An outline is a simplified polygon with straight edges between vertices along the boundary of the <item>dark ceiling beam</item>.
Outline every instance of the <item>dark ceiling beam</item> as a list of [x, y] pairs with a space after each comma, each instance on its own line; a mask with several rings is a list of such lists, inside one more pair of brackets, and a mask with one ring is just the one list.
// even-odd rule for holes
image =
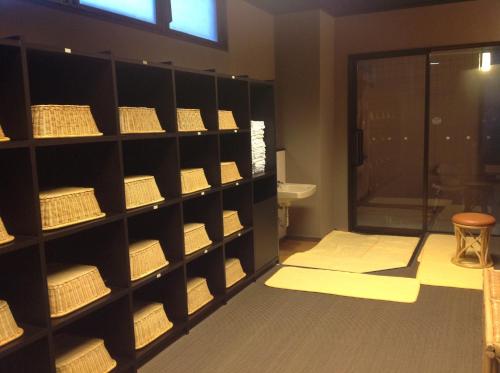
[[438, 5], [455, 2], [472, 1], [477, 0], [246, 0], [258, 7], [274, 14], [279, 14], [309, 10], [314, 9], [322, 9], [334, 16], [346, 16], [358, 14], [378, 12], [418, 7]]

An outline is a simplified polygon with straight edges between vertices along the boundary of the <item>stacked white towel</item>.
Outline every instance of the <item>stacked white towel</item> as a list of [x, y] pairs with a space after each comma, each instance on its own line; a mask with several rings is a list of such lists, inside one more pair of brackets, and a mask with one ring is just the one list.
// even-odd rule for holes
[[262, 121], [251, 121], [251, 134], [252, 156], [252, 164], [253, 174], [260, 173], [265, 171], [266, 161], [266, 146], [264, 141], [265, 127], [265, 123]]

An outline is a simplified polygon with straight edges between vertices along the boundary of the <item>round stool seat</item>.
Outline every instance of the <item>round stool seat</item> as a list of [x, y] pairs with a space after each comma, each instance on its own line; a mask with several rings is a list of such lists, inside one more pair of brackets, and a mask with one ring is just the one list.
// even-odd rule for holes
[[492, 216], [487, 214], [477, 213], [457, 213], [452, 218], [453, 223], [466, 226], [475, 227], [487, 227], [492, 226], [496, 224], [496, 219]]

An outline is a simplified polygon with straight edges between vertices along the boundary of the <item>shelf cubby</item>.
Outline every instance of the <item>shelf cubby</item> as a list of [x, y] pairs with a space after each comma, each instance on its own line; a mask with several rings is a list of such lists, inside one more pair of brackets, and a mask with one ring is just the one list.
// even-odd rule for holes
[[161, 139], [152, 139], [132, 141], [124, 141], [122, 145], [124, 168], [125, 176], [146, 175], [150, 175], [154, 176], [161, 194], [167, 201], [171, 199], [179, 197], [181, 193], [180, 188], [180, 173], [178, 157], [177, 141], [173, 138], [165, 138]]
[[127, 296], [128, 291], [125, 289], [112, 288], [110, 294], [91, 303], [65, 316], [51, 319], [52, 330], [55, 331], [59, 330], [75, 323], [89, 315], [96, 312], [101, 309]]
[[274, 100], [274, 88], [272, 84], [260, 82], [250, 82], [250, 89], [251, 121], [264, 121], [266, 126], [264, 138], [264, 141], [266, 145], [266, 172], [271, 171], [275, 171], [276, 167], [276, 146], [275, 123]]
[[12, 246], [28, 237], [33, 237], [38, 235], [39, 226], [38, 209], [38, 202], [35, 196], [35, 189], [32, 168], [31, 158], [29, 149], [0, 149], [0, 168], [5, 176], [5, 181], [0, 184], [0, 215], [9, 233], [17, 238], [13, 243], [5, 245], [0, 245], [0, 253], [9, 246]]
[[205, 254], [187, 264], [187, 278], [201, 277], [206, 279], [210, 292], [213, 296], [214, 300], [195, 313], [189, 316], [190, 321], [198, 315], [196, 314], [202, 314], [205, 309], [211, 307], [211, 305], [217, 302], [225, 293], [225, 276], [223, 252], [222, 248], [220, 247]]
[[247, 277], [252, 275], [254, 272], [254, 267], [253, 244], [253, 236], [251, 232], [244, 234], [228, 243], [225, 246], [225, 259], [236, 258], [240, 260], [242, 266], [244, 271], [247, 275]]
[[72, 186], [85, 187], [93, 187], [98, 201], [102, 211], [109, 215], [124, 212], [124, 180], [119, 171], [120, 159], [117, 143], [93, 143], [86, 144], [59, 145], [37, 148], [36, 152], [39, 186], [40, 191], [53, 188]]
[[252, 211], [253, 201], [252, 186], [249, 182], [235, 187], [227, 189], [223, 191], [223, 210], [234, 210], [238, 211], [239, 218], [242, 225], [246, 228], [252, 227], [253, 220]]
[[134, 306], [146, 302], [153, 302], [162, 303], [168, 318], [173, 323], [173, 327], [163, 335], [148, 345], [136, 351], [136, 355], [140, 360], [151, 351], [159, 346], [166, 340], [183, 333], [185, 331], [187, 319], [187, 298], [185, 280], [184, 268], [181, 267], [135, 291], [133, 295], [133, 302]]
[[236, 162], [240, 175], [245, 179], [252, 177], [251, 140], [250, 133], [233, 133], [229, 134], [225, 134], [221, 135], [221, 162], [227, 162], [232, 161]]
[[148, 66], [137, 63], [117, 61], [115, 64], [118, 96], [118, 106], [141, 107], [155, 108], [157, 114], [162, 128], [168, 132], [176, 132], [176, 121], [175, 102], [172, 70], [159, 67]]
[[180, 159], [181, 169], [190, 168], [203, 168], [207, 179], [212, 188], [217, 187], [221, 185], [220, 167], [219, 148], [219, 140], [217, 135], [209, 135], [207, 136], [198, 136], [182, 137], [179, 139], [180, 145]]
[[[182, 262], [184, 256], [182, 211], [180, 204], [175, 204], [132, 217], [128, 218], [128, 230], [129, 244], [141, 240], [151, 239], [160, 241], [162, 247], [166, 258], [169, 262], [170, 267]], [[136, 282], [140, 283], [141, 279]]]
[[114, 98], [114, 86], [111, 60], [107, 57], [92, 57], [70, 53], [46, 51], [28, 48], [27, 53], [30, 92], [32, 105], [46, 105], [50, 104], [67, 105], [89, 105], [99, 130], [105, 135], [114, 135], [118, 134], [117, 113]]
[[16, 321], [20, 327], [31, 326], [43, 328], [47, 326], [47, 292], [45, 279], [41, 269], [41, 263], [40, 250], [38, 246], [31, 246], [6, 254], [2, 255], [0, 261], [0, 299], [4, 300], [8, 303], [12, 313]]
[[47, 338], [44, 338], [30, 344], [0, 360], [0, 372], [5, 373], [27, 373], [31, 372], [48, 373], [52, 373], [50, 359], [49, 346]]
[[[29, 122], [26, 109], [26, 95], [24, 83], [25, 81], [23, 74], [23, 66], [20, 47], [12, 45], [0, 45], [0, 80], [2, 83], [0, 86], [0, 124], [6, 136], [10, 138], [12, 141], [25, 140], [29, 139], [31, 135]], [[0, 146], [5, 145], [2, 142]]]
[[99, 270], [101, 276], [108, 287], [113, 288], [126, 288], [129, 283], [129, 278], [128, 261], [126, 248], [125, 229], [123, 221], [117, 221], [97, 227], [89, 231], [82, 232], [62, 238], [50, 241], [45, 244], [45, 256], [48, 263], [79, 264], [96, 266]]
[[177, 108], [196, 109], [200, 109], [204, 124], [208, 131], [218, 131], [218, 125], [216, 87], [216, 82], [214, 74], [204, 73], [199, 73], [184, 71], [175, 71], [175, 80], [176, 102]]
[[217, 80], [218, 102], [219, 110], [227, 110], [232, 111], [238, 127], [242, 130], [248, 130], [250, 126], [249, 88], [249, 85], [248, 81], [237, 79], [219, 77]]
[[[222, 211], [221, 196], [220, 191], [216, 193], [212, 193], [196, 199], [191, 199], [183, 202], [183, 212], [184, 224], [191, 223], [204, 223], [209, 237], [213, 242], [214, 246], [222, 241]], [[191, 256], [196, 255], [196, 253], [189, 255]]]
[[57, 333], [61, 333], [92, 338], [99, 338], [105, 340], [105, 345], [112, 358], [116, 360], [118, 364], [114, 371], [120, 371], [128, 366], [134, 358], [134, 348], [133, 343], [134, 339], [133, 330], [133, 323], [129, 297], [123, 297], [100, 309], [88, 314], [80, 319], [58, 330]]

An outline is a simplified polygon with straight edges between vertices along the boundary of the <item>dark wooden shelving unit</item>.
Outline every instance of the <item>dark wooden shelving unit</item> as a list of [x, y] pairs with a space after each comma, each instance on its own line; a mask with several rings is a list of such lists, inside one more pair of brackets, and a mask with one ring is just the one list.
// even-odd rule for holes
[[[0, 372], [30, 372], [55, 373], [54, 337], [61, 332], [103, 338], [110, 353], [119, 363], [114, 372], [134, 372], [149, 359], [187, 332], [277, 262], [276, 176], [274, 150], [274, 87], [272, 83], [179, 68], [174, 66], [119, 59], [110, 54], [94, 54], [34, 45], [13, 39], [0, 40], [0, 124], [12, 141], [0, 144], [0, 166], [5, 176], [5, 182], [0, 183], [0, 214], [9, 233], [16, 237], [14, 242], [0, 246], [0, 298], [7, 301], [17, 322], [26, 331], [22, 337], [0, 348]], [[46, 278], [49, 263], [71, 263], [97, 266], [106, 284], [112, 291], [109, 295], [66, 316], [50, 319]], [[52, 231], [41, 231], [39, 192], [50, 188], [67, 186], [93, 187], [102, 210], [107, 214], [104, 218]], [[34, 139], [31, 121], [31, 105], [68, 104], [89, 105], [103, 137]], [[174, 326], [170, 331], [142, 349], [135, 351], [133, 323], [134, 306], [145, 301], [161, 302]], [[154, 239], [160, 241], [169, 265], [138, 281], [131, 282], [128, 248], [131, 243], [142, 239]], [[119, 106], [154, 107], [165, 133], [137, 134], [120, 134], [118, 110]], [[124, 177], [133, 175], [153, 175], [166, 201], [130, 210], [125, 207]], [[250, 120], [265, 120], [268, 165], [264, 174], [252, 176]], [[187, 315], [186, 281], [189, 276], [206, 277], [214, 300], [193, 315]], [[190, 222], [203, 222], [214, 244], [189, 256], [185, 256], [183, 225]], [[177, 133], [176, 108], [200, 108], [208, 132]], [[204, 167], [211, 189], [187, 195], [181, 193], [180, 169]], [[224, 260], [231, 257], [239, 258], [248, 276], [228, 290], [225, 286]], [[223, 237], [222, 210], [237, 210], [245, 229], [228, 237]], [[243, 180], [221, 186], [220, 161], [236, 161]], [[218, 131], [218, 110], [232, 110], [239, 127], [238, 131]]]

